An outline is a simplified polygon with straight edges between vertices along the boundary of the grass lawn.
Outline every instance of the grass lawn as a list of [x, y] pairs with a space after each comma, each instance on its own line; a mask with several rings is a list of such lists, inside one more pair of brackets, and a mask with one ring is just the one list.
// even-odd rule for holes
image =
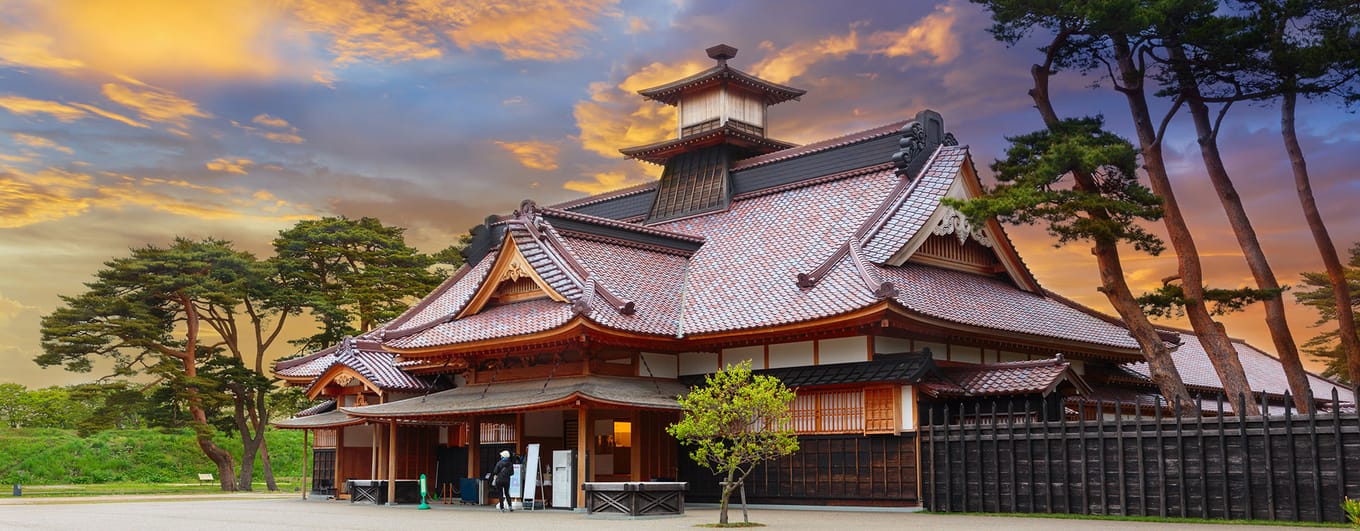
[[[113, 483], [71, 485], [23, 485], [22, 497], [56, 497], [79, 496], [118, 495], [170, 494], [180, 495], [189, 494], [224, 494], [216, 482], [210, 484], [170, 483], [137, 483], [117, 482]], [[294, 481], [277, 481], [280, 492], [297, 492], [298, 484]], [[264, 483], [253, 483], [255, 493], [268, 493]], [[6, 489], [4, 493], [5, 497], [10, 497], [12, 491]]]

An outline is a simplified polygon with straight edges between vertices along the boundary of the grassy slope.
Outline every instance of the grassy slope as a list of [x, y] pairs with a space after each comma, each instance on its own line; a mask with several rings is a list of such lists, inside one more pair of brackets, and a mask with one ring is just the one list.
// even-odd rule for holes
[[[47, 429], [0, 429], [0, 485], [19, 483], [31, 485], [123, 483], [196, 483], [198, 473], [216, 473], [215, 467], [200, 451], [189, 429], [164, 432], [156, 430], [110, 430], [82, 439], [69, 430]], [[275, 477], [280, 479], [300, 477], [303, 457], [302, 432], [287, 430], [271, 430], [267, 435]], [[219, 435], [217, 444], [236, 455], [238, 466], [241, 447], [239, 441]], [[257, 459], [255, 481], [263, 480]]]

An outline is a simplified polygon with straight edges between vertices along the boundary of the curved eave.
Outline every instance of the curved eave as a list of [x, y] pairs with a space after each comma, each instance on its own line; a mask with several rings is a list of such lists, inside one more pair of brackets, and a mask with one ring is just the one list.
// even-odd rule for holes
[[741, 131], [728, 125], [695, 135], [646, 145], [620, 149], [619, 151], [627, 157], [663, 166], [669, 159], [682, 152], [726, 143], [766, 153], [771, 153], [797, 147], [797, 145]]
[[351, 416], [339, 410], [325, 413], [303, 417], [299, 417], [273, 422], [273, 426], [280, 429], [330, 429], [355, 425], [364, 424], [367, 419]]
[[910, 322], [922, 324], [959, 333], [961, 336], [977, 338], [998, 342], [1022, 344], [1068, 353], [1077, 353], [1117, 361], [1138, 361], [1144, 359], [1139, 349], [1135, 347], [1124, 347], [1059, 338], [1037, 334], [1009, 331], [971, 325], [927, 315], [904, 307], [894, 302], [890, 304], [893, 312], [901, 318]]
[[568, 341], [578, 341], [587, 336], [607, 341], [611, 339], [626, 343], [636, 343], [659, 344], [674, 343], [678, 349], [682, 343], [674, 337], [662, 335], [645, 334], [617, 329], [598, 323], [584, 316], [576, 316], [562, 325], [543, 331], [513, 336], [494, 338], [469, 342], [411, 348], [387, 347], [387, 350], [398, 354], [405, 359], [505, 350], [521, 350], [539, 345], [559, 344]]
[[513, 413], [566, 408], [584, 404], [603, 407], [658, 411], [677, 411], [681, 407], [669, 407], [631, 402], [601, 399], [579, 392], [574, 392], [562, 398], [531, 404], [482, 410], [451, 412], [446, 411], [423, 413], [384, 414], [380, 413], [370, 414], [345, 409], [343, 413], [358, 418], [361, 422], [372, 421], [430, 420], [463, 418], [489, 413]]
[[807, 93], [803, 90], [763, 80], [723, 64], [682, 79], [658, 86], [640, 90], [636, 93], [649, 99], [670, 105], [676, 105], [683, 94], [690, 91], [701, 89], [720, 82], [724, 79], [737, 82], [747, 89], [760, 93], [768, 104], [772, 105], [796, 99]]

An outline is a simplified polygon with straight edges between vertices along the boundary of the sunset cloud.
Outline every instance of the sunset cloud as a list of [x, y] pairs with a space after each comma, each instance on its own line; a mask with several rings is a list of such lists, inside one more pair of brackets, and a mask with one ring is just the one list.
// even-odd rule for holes
[[653, 179], [645, 177], [631, 176], [622, 171], [618, 172], [607, 172], [592, 174], [588, 180], [571, 180], [564, 183], [563, 188], [567, 190], [588, 194], [596, 194], [615, 190], [630, 186], [637, 185]]
[[244, 124], [234, 121], [230, 124], [254, 135], [262, 137], [274, 142], [289, 144], [300, 144], [305, 142], [304, 138], [299, 135], [299, 130], [284, 119], [266, 114], [259, 114], [252, 118], [252, 123], [264, 126], [263, 128]]
[[287, 74], [293, 70], [284, 67], [297, 59], [297, 51], [304, 44], [296, 33], [284, 31], [285, 12], [270, 0], [235, 0], [215, 2], [186, 2], [179, 0], [127, 0], [116, 2], [97, 0], [13, 0], [35, 15], [25, 20], [27, 32], [8, 38], [0, 47], [6, 61], [41, 68], [72, 68], [84, 66], [106, 73], [157, 79], [197, 77], [257, 79]]
[[61, 145], [47, 138], [35, 135], [20, 133], [13, 133], [11, 136], [15, 143], [35, 148], [42, 148], [54, 150], [69, 154], [73, 153], [73, 149]]
[[71, 106], [84, 110], [96, 115], [134, 127], [143, 128], [148, 128], [150, 127], [146, 124], [120, 114], [105, 110], [92, 105], [81, 103], [70, 103]]
[[512, 142], [496, 141], [495, 144], [514, 155], [520, 164], [527, 168], [548, 171], [558, 169], [559, 165], [557, 158], [559, 154], [558, 146], [546, 142], [536, 141]]
[[225, 158], [218, 158], [205, 163], [208, 170], [227, 173], [244, 175], [248, 173], [248, 168], [254, 164], [252, 160], [244, 158], [231, 159]]
[[102, 86], [102, 91], [105, 97], [114, 102], [129, 108], [136, 112], [138, 116], [145, 120], [173, 125], [181, 129], [187, 128], [190, 118], [211, 118], [211, 114], [200, 109], [196, 103], [181, 97], [170, 91], [144, 84], [130, 86], [113, 83], [107, 83]]
[[585, 44], [584, 36], [596, 31], [595, 20], [604, 15], [613, 14], [612, 9], [617, 0], [523, 0], [519, 1], [492, 3], [469, 1], [443, 10], [455, 23], [448, 35], [463, 49], [478, 48], [493, 48], [499, 50], [506, 59], [557, 60], [577, 57]]
[[52, 169], [48, 169], [33, 175], [15, 172], [0, 173], [0, 228], [14, 228], [82, 214], [89, 209], [95, 198], [96, 187], [91, 176]]
[[790, 80], [801, 75], [813, 64], [826, 60], [843, 59], [847, 54], [859, 51], [860, 41], [856, 28], [857, 24], [852, 26], [848, 34], [828, 37], [814, 41], [801, 42], [776, 51], [772, 42], [766, 41], [761, 44], [761, 49], [774, 52], [753, 66], [752, 73], [759, 77], [775, 83], [786, 83]]
[[651, 63], [617, 84], [597, 82], [589, 86], [590, 99], [578, 102], [572, 112], [580, 133], [579, 138], [584, 149], [612, 159], [620, 158], [619, 148], [648, 144], [676, 136], [676, 111], [674, 107], [647, 100], [638, 95], [637, 91], [685, 77], [708, 68], [707, 64], [695, 61], [687, 61], [676, 64]]
[[54, 40], [51, 36], [40, 33], [20, 31], [14, 28], [8, 28], [0, 23], [0, 64], [22, 67], [61, 70], [74, 69], [84, 67], [85, 63], [79, 60], [56, 56], [51, 50]]
[[0, 107], [12, 113], [25, 116], [47, 115], [63, 122], [69, 122], [77, 120], [85, 116], [86, 112], [78, 108], [60, 102], [36, 99], [13, 95], [0, 95]]
[[904, 30], [878, 33], [868, 39], [877, 46], [874, 52], [891, 57], [914, 57], [924, 55], [930, 55], [936, 65], [950, 62], [956, 58], [960, 52], [960, 45], [954, 25], [957, 19], [954, 6], [947, 4], [937, 6], [934, 12]]

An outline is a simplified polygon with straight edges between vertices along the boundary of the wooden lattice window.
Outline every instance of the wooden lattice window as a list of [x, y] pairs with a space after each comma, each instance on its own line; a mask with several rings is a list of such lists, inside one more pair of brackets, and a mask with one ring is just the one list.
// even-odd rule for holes
[[864, 390], [865, 428], [865, 433], [891, 433], [897, 431], [897, 410], [896, 389], [889, 387], [887, 388], [872, 388]]
[[802, 391], [797, 394], [792, 410], [793, 428], [799, 434], [885, 433], [895, 433], [897, 429], [897, 405], [895, 388], [885, 387], [867, 389], [823, 391]]
[[314, 439], [313, 448], [332, 448], [336, 446], [337, 440], [337, 431], [333, 429], [319, 429], [314, 431]]
[[480, 442], [485, 444], [496, 443], [517, 443], [516, 425], [512, 423], [483, 422], [479, 425], [480, 429]]

